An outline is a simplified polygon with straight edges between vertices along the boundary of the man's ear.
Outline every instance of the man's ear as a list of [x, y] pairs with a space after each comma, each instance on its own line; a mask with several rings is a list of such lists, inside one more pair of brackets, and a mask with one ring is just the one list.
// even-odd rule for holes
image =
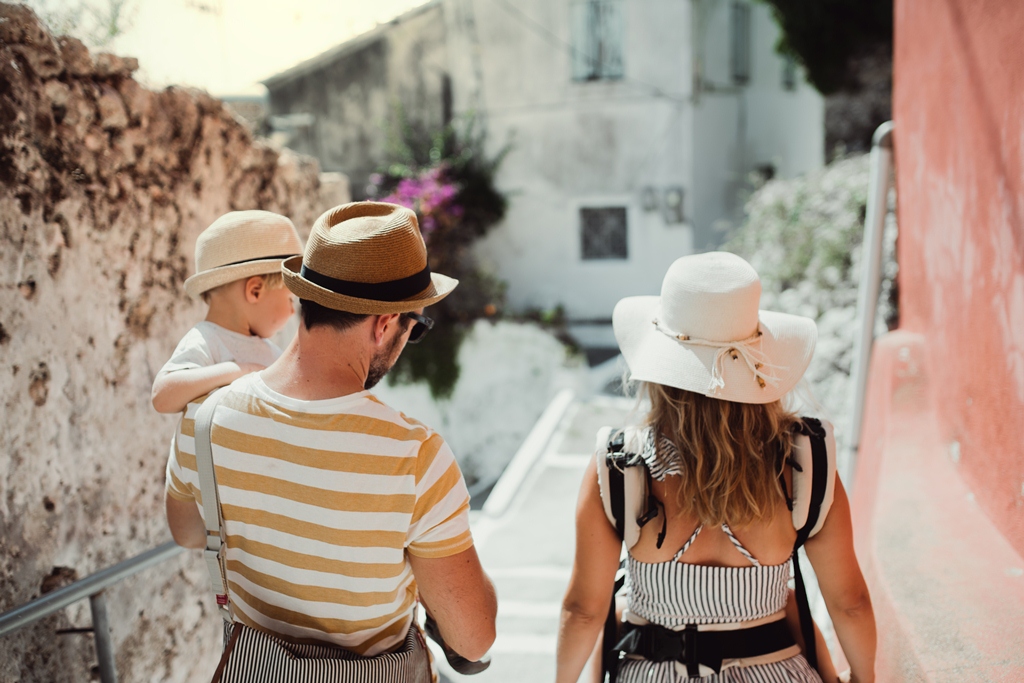
[[400, 314], [384, 314], [375, 317], [372, 329], [373, 342], [378, 346], [382, 346], [386, 337], [387, 331], [392, 327], [398, 324]]
[[264, 282], [262, 276], [252, 276], [246, 280], [244, 287], [244, 294], [247, 302], [251, 304], [256, 303], [262, 295], [264, 291]]

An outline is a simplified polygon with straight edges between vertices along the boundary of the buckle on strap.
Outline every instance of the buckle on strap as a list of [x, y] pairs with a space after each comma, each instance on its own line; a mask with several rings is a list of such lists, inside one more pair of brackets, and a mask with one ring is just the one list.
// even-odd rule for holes
[[204, 549], [204, 557], [211, 580], [211, 583], [215, 593], [219, 595], [225, 593], [221, 571], [220, 554], [220, 550]]
[[711, 668], [716, 674], [720, 673], [724, 654], [722, 641], [710, 632], [699, 632], [695, 624], [689, 624], [680, 632], [655, 624], [635, 625], [627, 624], [626, 632], [614, 649], [629, 654], [634, 654], [654, 662], [678, 661], [686, 666], [688, 677], [700, 677], [700, 664]]

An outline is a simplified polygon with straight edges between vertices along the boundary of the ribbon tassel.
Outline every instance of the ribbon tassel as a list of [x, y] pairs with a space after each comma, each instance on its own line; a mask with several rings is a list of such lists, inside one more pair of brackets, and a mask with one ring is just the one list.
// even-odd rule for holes
[[773, 369], [779, 367], [765, 363], [761, 342], [763, 334], [760, 329], [744, 340], [723, 342], [694, 338], [684, 334], [678, 334], [667, 328], [656, 319], [652, 322], [659, 331], [680, 343], [686, 345], [700, 346], [717, 349], [712, 364], [711, 379], [707, 390], [709, 394], [714, 394], [725, 387], [724, 374], [724, 365], [727, 357], [735, 361], [742, 359], [761, 388], [765, 389], [769, 383], [775, 387], [779, 382], [779, 378], [766, 372], [765, 369]]

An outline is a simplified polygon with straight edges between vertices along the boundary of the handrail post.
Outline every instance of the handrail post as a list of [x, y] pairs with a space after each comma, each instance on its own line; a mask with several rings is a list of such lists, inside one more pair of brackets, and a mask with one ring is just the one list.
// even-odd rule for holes
[[92, 621], [98, 665], [101, 683], [117, 683], [117, 678], [115, 662], [106, 603], [104, 592], [100, 591], [89, 597], [92, 617]]
[[874, 336], [875, 319], [882, 276], [882, 258], [885, 217], [888, 211], [888, 193], [891, 186], [893, 146], [892, 138], [893, 122], [889, 121], [880, 125], [874, 133], [870, 161], [870, 175], [861, 258], [861, 274], [858, 296], [858, 335], [854, 340], [851, 392], [852, 417], [849, 427], [847, 456], [840, 473], [846, 486], [850, 489], [860, 443], [870, 359]]

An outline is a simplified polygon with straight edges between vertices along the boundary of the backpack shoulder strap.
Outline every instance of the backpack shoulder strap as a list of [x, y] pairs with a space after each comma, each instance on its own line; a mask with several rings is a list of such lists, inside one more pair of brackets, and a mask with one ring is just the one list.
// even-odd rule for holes
[[598, 479], [605, 515], [627, 547], [631, 548], [639, 538], [642, 518], [644, 513], [643, 506], [648, 496], [647, 468], [637, 454], [637, 430], [605, 427], [598, 431], [596, 450]]
[[214, 414], [217, 406], [229, 388], [222, 387], [211, 394], [199, 408], [195, 416], [194, 435], [195, 451], [202, 503], [204, 523], [206, 527], [206, 545], [204, 556], [219, 609], [225, 621], [232, 621], [228, 605], [226, 585], [222, 571], [222, 533], [221, 516], [212, 451], [212, 430]]
[[[793, 469], [793, 503], [794, 526], [797, 530], [797, 537], [794, 545], [793, 562], [796, 598], [802, 633], [805, 645], [805, 657], [812, 668], [817, 668], [817, 659], [814, 624], [811, 614], [798, 551], [808, 538], [821, 528], [832, 502], [836, 469], [834, 437], [829, 423], [805, 416], [795, 427], [798, 437], [795, 441], [790, 463]], [[801, 436], [807, 438], [807, 444], [802, 443]]]
[[797, 548], [821, 530], [833, 500], [836, 471], [836, 448], [832, 425], [826, 421], [806, 417], [796, 424], [791, 458], [793, 489], [793, 523], [798, 532]]
[[613, 498], [617, 503], [621, 500], [623, 483], [620, 472], [610, 465], [609, 456], [612, 446], [611, 442], [612, 434], [617, 431], [621, 434], [621, 430], [617, 430], [611, 427], [603, 427], [598, 431], [596, 449], [596, 465], [601, 499], [606, 517], [616, 530], [620, 540], [623, 536], [622, 525], [623, 514], [621, 506], [613, 504]]

